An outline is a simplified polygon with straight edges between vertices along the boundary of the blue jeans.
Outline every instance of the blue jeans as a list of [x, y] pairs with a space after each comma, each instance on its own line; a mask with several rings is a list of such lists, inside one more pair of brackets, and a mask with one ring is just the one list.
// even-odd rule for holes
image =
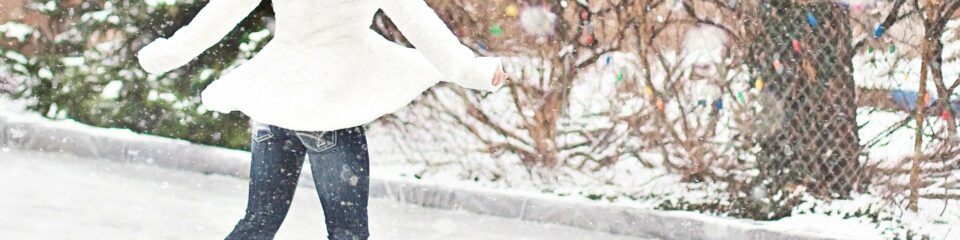
[[323, 208], [329, 240], [366, 240], [369, 235], [367, 210], [369, 183], [369, 160], [365, 132], [362, 126], [333, 131], [304, 132], [291, 130], [269, 125], [255, 124], [252, 139], [252, 162], [250, 172], [249, 196], [246, 214], [226, 239], [249, 240], [272, 239], [281, 225], [288, 211], [295, 192], [305, 155], [309, 158], [314, 181]]

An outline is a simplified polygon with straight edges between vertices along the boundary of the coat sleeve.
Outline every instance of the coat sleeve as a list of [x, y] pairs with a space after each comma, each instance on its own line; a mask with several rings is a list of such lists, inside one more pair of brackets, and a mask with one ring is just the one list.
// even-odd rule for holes
[[261, 0], [211, 0], [201, 10], [189, 24], [179, 29], [169, 39], [160, 38], [140, 49], [137, 55], [141, 66], [148, 72], [156, 74], [166, 72], [185, 65], [204, 51], [220, 41], [240, 22], [258, 6]]
[[464, 46], [433, 10], [422, 0], [382, 0], [381, 8], [390, 18], [409, 41], [436, 67], [445, 75], [446, 81], [450, 81], [467, 88], [489, 91], [493, 91], [500, 87], [492, 84], [494, 74], [501, 62], [500, 58], [484, 57], [478, 57], [468, 48]]

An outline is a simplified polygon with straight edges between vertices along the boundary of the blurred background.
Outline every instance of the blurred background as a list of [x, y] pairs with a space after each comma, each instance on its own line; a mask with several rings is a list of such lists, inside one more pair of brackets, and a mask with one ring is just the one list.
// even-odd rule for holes
[[[371, 145], [381, 164], [403, 165], [400, 176], [417, 179], [466, 181], [493, 188], [522, 190], [552, 195], [759, 220], [775, 220], [809, 213], [865, 222], [889, 239], [951, 239], [960, 236], [951, 226], [960, 225], [960, 161], [956, 115], [960, 108], [955, 89], [960, 85], [960, 2], [941, 0], [805, 0], [783, 1], [745, 0], [427, 0], [463, 43], [482, 56], [502, 56], [512, 81], [497, 93], [479, 93], [448, 84], [437, 85], [403, 110], [370, 124], [371, 136], [383, 144]], [[220, 114], [208, 111], [200, 104], [199, 92], [217, 77], [248, 60], [272, 38], [273, 11], [268, 0], [221, 42], [183, 68], [163, 75], [147, 75], [136, 62], [135, 52], [155, 38], [167, 36], [190, 21], [206, 2], [202, 0], [61, 0], [0, 0], [0, 95], [25, 103], [25, 107], [46, 117], [236, 149], [249, 147], [249, 121], [242, 113]], [[399, 43], [410, 46], [385, 15], [378, 14], [370, 28]]]

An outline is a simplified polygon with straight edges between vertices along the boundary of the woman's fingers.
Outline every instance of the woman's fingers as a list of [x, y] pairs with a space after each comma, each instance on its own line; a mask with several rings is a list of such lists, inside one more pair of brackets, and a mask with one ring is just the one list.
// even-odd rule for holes
[[507, 75], [503, 70], [502, 65], [497, 67], [499, 68], [497, 69], [493, 79], [492, 80], [492, 84], [495, 86], [499, 85], [507, 79]]
[[493, 81], [493, 85], [499, 85], [506, 80], [506, 74], [501, 72], [499, 72], [495, 74]]

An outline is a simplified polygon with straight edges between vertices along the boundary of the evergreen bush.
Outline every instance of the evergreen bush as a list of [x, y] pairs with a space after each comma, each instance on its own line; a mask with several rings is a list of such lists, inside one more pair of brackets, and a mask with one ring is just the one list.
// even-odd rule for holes
[[221, 74], [248, 59], [272, 37], [267, 27], [272, 20], [272, 11], [268, 0], [222, 41], [186, 66], [162, 75], [151, 75], [144, 72], [136, 61], [136, 52], [155, 38], [168, 36], [191, 20], [207, 1], [140, 1], [118, 0], [90, 1], [57, 1], [31, 0], [24, 6], [28, 12], [41, 16], [37, 22], [10, 21], [0, 26], [0, 67], [9, 72], [4, 77], [15, 98], [32, 100], [28, 108], [55, 119], [71, 119], [94, 126], [131, 129], [136, 132], [183, 139], [198, 143], [244, 149], [249, 145], [248, 120], [240, 113], [222, 114], [204, 110], [200, 103], [200, 92]]

